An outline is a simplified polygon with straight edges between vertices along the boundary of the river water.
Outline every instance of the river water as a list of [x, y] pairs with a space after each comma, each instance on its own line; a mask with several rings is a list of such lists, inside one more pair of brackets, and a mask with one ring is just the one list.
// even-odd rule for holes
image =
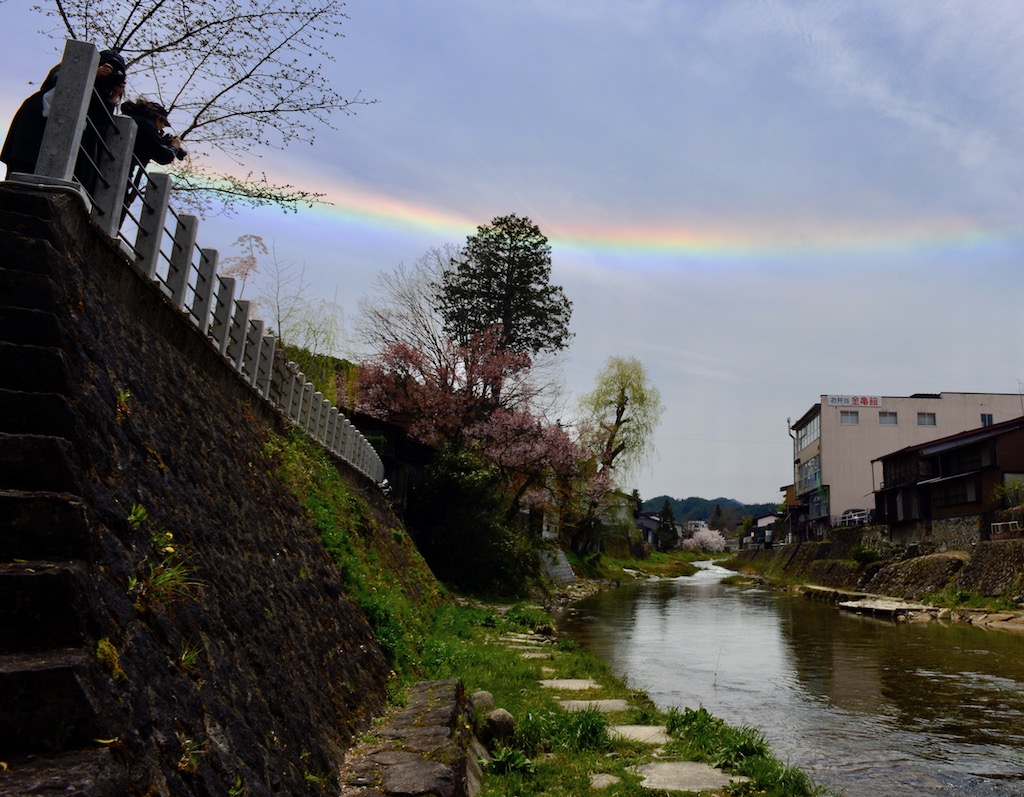
[[702, 706], [731, 724], [760, 728], [779, 759], [805, 769], [816, 782], [841, 790], [849, 797], [917, 797], [921, 795], [1024, 796], [1024, 636], [1009, 632], [989, 631], [962, 624], [909, 624], [858, 616], [802, 597], [722, 584], [721, 579], [733, 572], [703, 562], [695, 577], [640, 582], [601, 593], [569, 607], [559, 628], [608, 663], [634, 687], [646, 691], [660, 708]]

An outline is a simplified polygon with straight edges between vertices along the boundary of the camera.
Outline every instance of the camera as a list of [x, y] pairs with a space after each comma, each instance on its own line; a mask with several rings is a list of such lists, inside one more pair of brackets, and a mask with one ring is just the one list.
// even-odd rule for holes
[[161, 139], [166, 145], [174, 150], [175, 157], [179, 160], [183, 160], [187, 156], [187, 152], [184, 148], [176, 146], [172, 143], [176, 137], [169, 133], [166, 133], [162, 135]]
[[110, 74], [97, 80], [96, 84], [98, 88], [108, 91], [125, 84], [126, 80], [126, 73], [111, 64], [107, 64], [112, 68]]

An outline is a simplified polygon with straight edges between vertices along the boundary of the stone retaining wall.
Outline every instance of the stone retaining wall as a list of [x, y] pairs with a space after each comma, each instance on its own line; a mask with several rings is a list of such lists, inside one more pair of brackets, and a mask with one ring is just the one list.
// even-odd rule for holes
[[[858, 590], [908, 599], [915, 599], [950, 587], [981, 596], [1024, 600], [1024, 540], [982, 541], [965, 550], [948, 550], [926, 555], [907, 555], [918, 553], [914, 548], [906, 550], [884, 538], [878, 527], [867, 526], [860, 529], [833, 529], [835, 539], [823, 542], [808, 542], [777, 546], [769, 550], [751, 550], [738, 552], [738, 560], [750, 562], [769, 577], [800, 579], [836, 589]], [[883, 555], [884, 559], [862, 566], [851, 558], [853, 547], [858, 543]], [[968, 532], [967, 524], [948, 524], [944, 532], [951, 541]]]

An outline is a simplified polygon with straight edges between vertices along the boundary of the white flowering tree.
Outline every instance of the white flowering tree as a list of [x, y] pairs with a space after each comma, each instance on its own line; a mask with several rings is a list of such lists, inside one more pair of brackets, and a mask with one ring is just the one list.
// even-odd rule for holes
[[695, 552], [702, 552], [718, 553], [726, 550], [726, 541], [720, 532], [712, 529], [700, 529], [690, 538], [685, 540], [682, 546], [684, 550]]

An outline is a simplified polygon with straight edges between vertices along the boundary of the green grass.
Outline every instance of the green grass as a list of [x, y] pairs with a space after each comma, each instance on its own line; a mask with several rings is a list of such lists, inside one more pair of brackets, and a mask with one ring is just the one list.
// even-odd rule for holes
[[1019, 608], [1017, 602], [1013, 599], [1018, 590], [1011, 590], [1006, 594], [996, 597], [979, 596], [953, 586], [949, 586], [944, 590], [927, 594], [921, 597], [920, 602], [934, 606], [952, 608], [975, 609], [994, 611], [1014, 611]]
[[[548, 657], [527, 659], [500, 638], [550, 624], [553, 620], [538, 609], [523, 604], [512, 607], [446, 604], [438, 612], [424, 652], [422, 678], [461, 678], [468, 692], [491, 691], [497, 705], [509, 711], [517, 721], [515, 736], [500, 750], [497, 762], [487, 768], [482, 797], [526, 797], [534, 795], [591, 795], [590, 774], [607, 773], [621, 780], [600, 793], [606, 797], [639, 797], [652, 794], [642, 788], [635, 767], [654, 760], [651, 746], [610, 738], [607, 727], [613, 724], [665, 725], [674, 735], [658, 760], [700, 760], [752, 778], [752, 783], [734, 786], [728, 794], [773, 797], [806, 797], [830, 793], [814, 785], [806, 774], [773, 758], [762, 734], [754, 728], [730, 726], [703, 709], [660, 711], [644, 693], [633, 690], [602, 661], [572, 644], [545, 645]], [[594, 709], [569, 713], [560, 708], [558, 699], [608, 699], [625, 698], [632, 706], [626, 711], [606, 715]], [[602, 689], [562, 693], [539, 686], [541, 678], [594, 678]]]
[[630, 581], [637, 577], [631, 571], [637, 571], [649, 577], [670, 578], [692, 575], [698, 570], [692, 562], [709, 559], [711, 554], [680, 551], [652, 552], [648, 558], [643, 560], [628, 558], [611, 557], [598, 553], [582, 557], [572, 553], [567, 553], [567, 557], [577, 572], [588, 578], [612, 581], [618, 583]]
[[[551, 631], [553, 619], [532, 603], [488, 605], [453, 599], [445, 594], [404, 532], [393, 527], [341, 478], [329, 459], [298, 432], [285, 437], [270, 435], [264, 454], [304, 507], [355, 603], [362, 608], [396, 671], [389, 687], [389, 701], [401, 706], [403, 684], [418, 679], [461, 679], [468, 693], [484, 689], [517, 720], [517, 730], [511, 742], [498, 750], [484, 780], [483, 796], [591, 795], [590, 776], [598, 772], [616, 776], [620, 781], [602, 791], [603, 797], [639, 797], [652, 794], [641, 786], [636, 767], [652, 760], [652, 747], [609, 737], [609, 724], [675, 725], [676, 735], [661, 755], [715, 762], [754, 779], [749, 786], [734, 787], [728, 794], [797, 797], [819, 794], [805, 773], [774, 760], [758, 730], [731, 727], [700, 709], [695, 720], [686, 711], [662, 712], [641, 692], [634, 691], [603, 662], [565, 638], [540, 647], [542, 658], [525, 658], [506, 641], [513, 634]], [[672, 577], [692, 572], [695, 553], [658, 553], [641, 562], [593, 556], [573, 563], [590, 577], [618, 581], [633, 579], [624, 569], [640, 569], [651, 576]], [[631, 709], [610, 715], [594, 710], [567, 713], [559, 705], [559, 699], [617, 699], [627, 699]], [[560, 694], [539, 684], [542, 678], [594, 678], [602, 689]], [[312, 782], [321, 774], [306, 772]]]
[[285, 437], [271, 435], [263, 450], [278, 476], [291, 490], [305, 508], [327, 551], [345, 583], [351, 598], [364, 612], [399, 679], [408, 682], [417, 677], [434, 610], [442, 599], [442, 590], [407, 535], [384, 527], [361, 496], [342, 479], [328, 456], [298, 430]]

